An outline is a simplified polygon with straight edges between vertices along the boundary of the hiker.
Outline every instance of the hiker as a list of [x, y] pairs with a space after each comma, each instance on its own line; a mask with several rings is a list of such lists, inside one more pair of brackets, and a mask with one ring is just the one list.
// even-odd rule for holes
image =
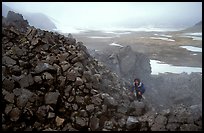
[[134, 81], [133, 85], [135, 86], [132, 88], [132, 92], [135, 92], [136, 96], [138, 101], [141, 101], [142, 97], [142, 95], [145, 91], [144, 84], [139, 80], [141, 79], [136, 78]]

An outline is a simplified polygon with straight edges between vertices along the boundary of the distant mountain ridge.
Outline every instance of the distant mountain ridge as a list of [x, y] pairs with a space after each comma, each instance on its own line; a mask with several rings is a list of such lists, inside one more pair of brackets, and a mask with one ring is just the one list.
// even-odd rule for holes
[[9, 7], [4, 4], [2, 4], [2, 16], [6, 17], [9, 11], [12, 11], [20, 13], [23, 15], [24, 19], [28, 20], [28, 21], [30, 25], [35, 27], [38, 28], [45, 30], [47, 30], [51, 31], [57, 28], [53, 21], [47, 16], [45, 14], [41, 13], [35, 13], [23, 12], [17, 11]]
[[194, 26], [187, 28], [181, 31], [186, 32], [202, 32], [202, 21], [199, 22], [194, 25]]

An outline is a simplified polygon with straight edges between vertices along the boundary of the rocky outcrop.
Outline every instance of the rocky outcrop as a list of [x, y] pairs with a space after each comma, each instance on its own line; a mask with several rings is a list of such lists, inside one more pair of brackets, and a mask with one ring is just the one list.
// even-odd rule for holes
[[104, 63], [111, 71], [115, 72], [118, 76], [124, 80], [125, 80], [130, 83], [132, 83], [135, 78], [139, 78], [143, 81], [145, 82], [150, 79], [149, 78], [151, 74], [151, 70], [150, 61], [147, 56], [141, 53], [135, 52], [134, 52], [130, 46], [125, 46], [127, 47], [117, 48], [112, 48], [106, 49], [102, 51], [98, 51], [90, 50], [91, 55], [98, 59], [100, 61]]
[[147, 113], [141, 117], [139, 117], [138, 121], [140, 121], [141, 126], [141, 130], [160, 131], [201, 131], [202, 129], [202, 116], [200, 115], [202, 111], [202, 105], [197, 105], [187, 106], [189, 107], [182, 105], [184, 104], [179, 104], [179, 105], [172, 107], [168, 109], [163, 110], [157, 113], [158, 112], [149, 112]]
[[2, 23], [2, 25], [11, 25], [15, 27], [21, 32], [25, 32], [27, 27], [29, 26], [28, 21], [23, 19], [23, 16], [20, 14], [18, 14], [12, 11], [9, 11], [6, 18], [5, 19], [2, 15], [3, 18]]

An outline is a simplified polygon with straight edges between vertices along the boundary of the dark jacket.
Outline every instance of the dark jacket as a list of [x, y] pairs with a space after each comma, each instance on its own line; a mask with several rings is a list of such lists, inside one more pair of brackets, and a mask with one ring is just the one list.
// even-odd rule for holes
[[[141, 81], [138, 87], [137, 87], [139, 92], [141, 92], [143, 94], [145, 91], [144, 85]], [[132, 89], [132, 93], [136, 87], [135, 84]]]

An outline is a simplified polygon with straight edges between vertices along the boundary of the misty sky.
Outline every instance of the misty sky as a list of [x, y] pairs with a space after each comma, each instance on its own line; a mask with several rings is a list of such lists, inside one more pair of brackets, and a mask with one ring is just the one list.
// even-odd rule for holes
[[104, 26], [108, 27], [115, 26], [127, 26], [132, 27], [154, 25], [158, 26], [158, 25], [162, 26], [166, 25], [175, 26], [191, 26], [198, 22], [202, 20], [202, 2], [75, 2], [42, 2], [4, 2], [2, 3], [16, 10], [20, 10], [28, 12], [40, 12], [45, 14], [55, 20], [58, 27], [63, 26], [90, 27]]

